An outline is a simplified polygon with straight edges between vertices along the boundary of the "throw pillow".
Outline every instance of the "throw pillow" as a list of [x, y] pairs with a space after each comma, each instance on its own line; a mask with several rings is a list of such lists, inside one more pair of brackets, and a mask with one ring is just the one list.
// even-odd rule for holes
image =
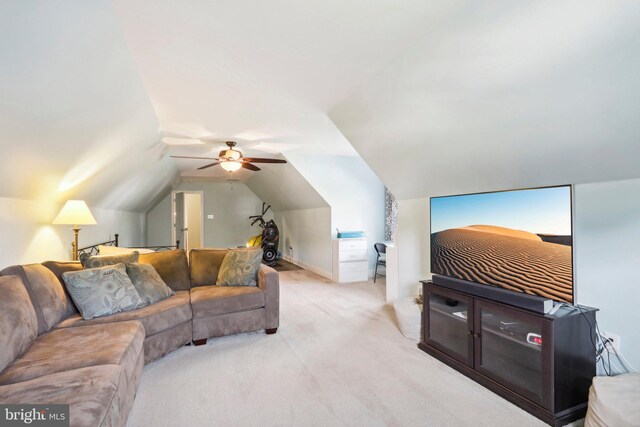
[[147, 304], [152, 304], [172, 296], [176, 293], [168, 287], [152, 265], [134, 263], [132, 264], [126, 264], [126, 271], [133, 284], [141, 298]]
[[137, 263], [139, 259], [139, 252], [135, 251], [129, 254], [113, 255], [103, 255], [91, 256], [87, 258], [81, 259], [83, 266], [85, 269], [102, 267], [111, 265], [133, 263]]
[[263, 253], [263, 249], [255, 249], [251, 250], [243, 249], [231, 249], [226, 254], [221, 264], [216, 283], [219, 286], [257, 286], [257, 273], [262, 259]]
[[140, 297], [133, 284], [127, 275], [125, 264], [120, 264], [72, 272], [64, 272], [62, 276], [68, 291], [83, 317], [86, 320], [130, 310], [146, 305]]

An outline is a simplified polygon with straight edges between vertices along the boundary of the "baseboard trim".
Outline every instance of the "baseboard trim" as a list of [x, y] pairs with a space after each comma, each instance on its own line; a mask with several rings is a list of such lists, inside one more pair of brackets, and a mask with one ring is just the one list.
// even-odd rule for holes
[[282, 258], [287, 261], [292, 263], [300, 267], [313, 272], [327, 279], [332, 280], [332, 275], [331, 273], [293, 258], [289, 256], [283, 256]]

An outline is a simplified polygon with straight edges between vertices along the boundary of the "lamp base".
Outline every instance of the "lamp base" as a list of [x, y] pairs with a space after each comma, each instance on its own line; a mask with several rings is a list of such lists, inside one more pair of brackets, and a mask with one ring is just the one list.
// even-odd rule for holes
[[74, 241], [72, 244], [73, 251], [72, 255], [72, 259], [75, 261], [79, 260], [78, 259], [78, 242], [79, 232], [81, 229], [77, 226], [79, 225], [75, 225], [73, 229], [74, 233]]

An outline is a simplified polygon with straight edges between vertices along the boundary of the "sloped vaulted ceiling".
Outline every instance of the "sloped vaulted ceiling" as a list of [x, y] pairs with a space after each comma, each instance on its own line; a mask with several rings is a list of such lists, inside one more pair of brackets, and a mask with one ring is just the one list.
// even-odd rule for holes
[[[318, 196], [313, 188], [328, 187], [329, 180], [304, 170], [309, 160], [322, 156], [330, 168], [332, 155], [337, 161], [344, 156], [357, 157], [357, 153], [327, 115], [332, 106], [351, 93], [399, 52], [411, 38], [411, 33], [423, 23], [422, 17], [438, 7], [423, 1], [398, 2], [391, 0], [371, 2], [367, 0], [304, 2], [293, 0], [258, 1], [244, 0], [229, 2], [198, 0], [179, 2], [168, 0], [115, 0], [114, 5], [128, 44], [164, 131], [196, 138], [203, 136], [219, 141], [234, 140], [250, 155], [296, 155], [291, 166], [256, 173], [241, 171], [233, 176], [246, 181], [258, 195], [282, 209], [300, 209], [326, 205], [327, 195]], [[225, 172], [216, 167], [192, 173], [203, 162], [196, 160], [178, 160], [177, 165], [184, 177], [225, 179]], [[221, 145], [215, 143], [169, 147], [171, 154], [189, 156], [215, 156]], [[360, 171], [350, 170], [353, 176]], [[276, 190], [287, 193], [274, 194]]]
[[329, 115], [354, 147], [397, 197], [405, 199], [447, 194], [559, 184], [593, 182], [640, 177], [640, 83], [640, 3], [633, 1], [539, 1], [519, 2], [505, 1], [467, 2], [464, 8], [453, 9], [435, 25], [424, 26], [407, 49], [361, 88], [333, 110]]
[[265, 164], [261, 165], [262, 171], [258, 174], [253, 175], [250, 179], [246, 181], [246, 185], [262, 200], [271, 205], [274, 211], [282, 211], [317, 208], [329, 206], [327, 202], [321, 197], [315, 189], [300, 173], [291, 163], [280, 165], [275, 165]]
[[[390, 0], [371, 2], [367, 0], [304, 2], [293, 0], [258, 1], [252, 0], [224, 1], [193, 0], [186, 2], [167, 0], [115, 0], [114, 4], [128, 44], [164, 130], [169, 130], [186, 123], [202, 129], [222, 141], [229, 139], [278, 147], [279, 152], [299, 151], [309, 155], [356, 155], [355, 151], [327, 116], [327, 112], [397, 53], [397, 48], [406, 42], [412, 30], [421, 24], [421, 17], [431, 7], [420, 1], [399, 2]], [[180, 147], [172, 152], [185, 155], [188, 148]]]
[[91, 205], [124, 210], [143, 210], [176, 178], [177, 170], [172, 161], [166, 157], [157, 119], [144, 87], [134, 66], [110, 1], [104, 0], [65, 2], [8, 0], [0, 7], [0, 196], [60, 202], [69, 198], [85, 198]]

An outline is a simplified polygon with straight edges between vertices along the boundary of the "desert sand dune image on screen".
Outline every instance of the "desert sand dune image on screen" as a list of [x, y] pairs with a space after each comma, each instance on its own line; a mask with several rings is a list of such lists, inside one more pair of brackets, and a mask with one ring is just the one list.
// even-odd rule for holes
[[506, 289], [517, 291], [561, 301], [572, 302], [572, 261], [571, 246], [547, 242], [537, 235], [529, 232], [487, 225], [473, 225], [465, 227], [448, 229], [432, 234], [432, 269], [434, 273], [490, 285], [496, 285]]

